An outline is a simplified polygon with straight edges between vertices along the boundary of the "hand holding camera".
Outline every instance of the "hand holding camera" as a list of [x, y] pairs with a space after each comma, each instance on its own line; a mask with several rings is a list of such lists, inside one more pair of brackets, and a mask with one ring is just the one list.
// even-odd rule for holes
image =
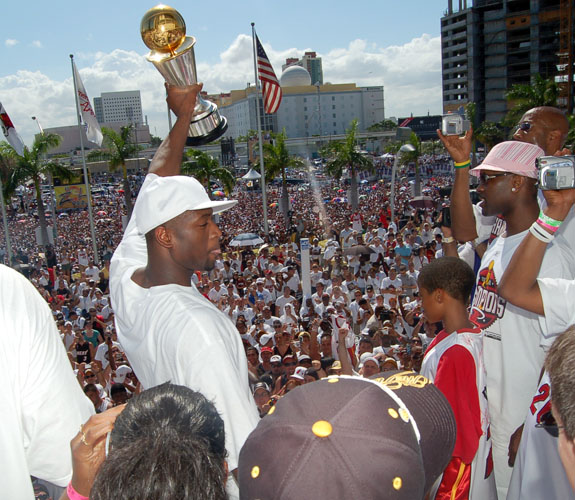
[[550, 190], [563, 190], [575, 188], [575, 156], [570, 155], [564, 156], [544, 156], [536, 159], [536, 163], [539, 173], [539, 183], [541, 190], [545, 191]]

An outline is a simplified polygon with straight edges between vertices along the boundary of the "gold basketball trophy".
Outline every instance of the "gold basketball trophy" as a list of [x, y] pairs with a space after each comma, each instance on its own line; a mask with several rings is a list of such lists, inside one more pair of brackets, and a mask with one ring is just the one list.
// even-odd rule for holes
[[[193, 36], [186, 36], [186, 27], [183, 19], [179, 12], [169, 6], [160, 4], [149, 10], [141, 20], [141, 35], [145, 44], [151, 51], [147, 56], [148, 61], [152, 62], [165, 79], [168, 84], [179, 86], [193, 85], [198, 82], [196, 71], [194, 48], [196, 40]], [[190, 124], [187, 142], [187, 146], [196, 146], [212, 142], [224, 134], [227, 128], [227, 122], [225, 117], [220, 116], [216, 105], [198, 95], [194, 116]]]

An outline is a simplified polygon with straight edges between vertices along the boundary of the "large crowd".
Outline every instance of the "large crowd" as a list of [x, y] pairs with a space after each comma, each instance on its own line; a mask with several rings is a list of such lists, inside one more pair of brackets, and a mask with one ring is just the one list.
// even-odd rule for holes
[[[535, 421], [523, 423], [534, 390], [549, 379], [538, 380], [546, 350], [559, 333], [557, 324], [540, 326], [536, 315], [519, 309], [506, 270], [513, 253], [527, 233], [549, 244], [566, 215], [555, 209], [557, 201], [546, 196], [552, 215], [538, 211], [535, 160], [547, 151], [522, 138], [497, 145], [476, 170], [483, 206], [480, 213], [452, 198], [453, 229], [447, 208], [455, 171], [455, 191], [463, 189], [469, 199], [470, 137], [441, 138], [450, 155], [425, 155], [420, 159], [421, 193], [416, 196], [413, 164], [399, 172], [393, 208], [390, 177], [393, 158], [375, 159], [376, 173], [359, 177], [357, 210], [351, 208], [348, 180], [326, 178], [319, 167], [289, 174], [304, 181], [288, 187], [289, 217], [280, 212], [282, 186], [272, 185], [267, 191], [269, 233], [265, 235], [261, 193], [239, 182], [231, 196], [238, 204], [217, 216], [222, 252], [210, 249], [215, 265], [191, 274], [195, 289], [230, 321], [243, 346], [249, 387], [262, 422], [271, 417], [282, 398], [293, 402], [299, 387], [337, 376], [370, 379], [386, 372], [409, 371], [431, 379], [450, 403], [458, 435], [440, 471], [444, 475], [432, 498], [496, 498], [505, 498], [511, 480], [510, 498], [527, 498], [528, 470], [538, 467], [532, 448], [550, 454], [555, 447], [531, 435], [537, 426], [557, 429], [557, 423], [550, 423], [550, 395], [533, 399], [532, 408], [544, 401]], [[10, 264], [26, 276], [48, 303], [76, 379], [98, 414], [125, 403], [144, 390], [138, 378], [149, 377], [151, 368], [131, 366], [126, 346], [118, 341], [115, 306], [110, 287], [110, 262], [123, 237], [126, 212], [119, 180], [108, 176], [93, 179], [98, 255], [93, 254], [87, 210], [60, 212], [54, 244], [40, 250], [34, 238], [37, 216], [33, 196], [25, 191], [9, 206], [9, 230], [14, 256]], [[569, 220], [549, 250], [549, 261], [542, 264], [542, 276], [554, 279], [573, 279]], [[130, 179], [135, 200], [140, 189], [148, 196], [151, 181], [138, 174]], [[254, 232], [262, 238], [257, 245], [235, 246], [234, 236]], [[461, 219], [467, 209], [473, 225], [472, 237], [461, 237]], [[145, 230], [147, 248], [171, 248], [169, 239], [154, 241]], [[555, 491], [572, 493], [564, 476], [554, 475]], [[146, 275], [136, 272], [133, 281], [145, 291]], [[303, 237], [309, 240], [309, 262], [300, 244]], [[504, 274], [505, 299], [495, 295]], [[214, 369], [226, 358], [202, 360]], [[548, 146], [555, 152], [564, 143], [557, 141]], [[543, 310], [540, 306], [521, 305], [529, 311]], [[252, 467], [251, 478], [256, 479], [260, 467]], [[393, 487], [400, 491], [402, 482], [394, 478]], [[535, 126], [519, 126], [516, 135]], [[527, 113], [521, 123], [534, 123]], [[489, 232], [501, 232], [506, 223], [504, 238]], [[512, 469], [517, 455], [520, 465]]]
[[[342, 180], [323, 179], [288, 188], [293, 216], [286, 222], [279, 210], [280, 186], [268, 190], [270, 235], [264, 235], [261, 194], [239, 184], [231, 197], [240, 201], [238, 205], [221, 216], [223, 254], [212, 273], [197, 273], [197, 288], [231, 318], [244, 340], [253, 383], [265, 374], [264, 383], [270, 390], [262, 410], [272, 401], [271, 396], [285, 393], [295, 382], [291, 378], [302, 355], [313, 376], [323, 376], [333, 371], [331, 364], [339, 359], [328, 340], [332, 326], [325, 318], [343, 317], [356, 335], [354, 363], [363, 370], [362, 354], [376, 353], [366, 366], [376, 363], [390, 367], [419, 367], [422, 355], [422, 341], [411, 343], [414, 330], [423, 340], [423, 351], [436, 328], [425, 324], [417, 299], [417, 275], [423, 264], [441, 254], [442, 233], [437, 221], [443, 200], [441, 190], [451, 182], [445, 171], [444, 156], [437, 155], [437, 172], [433, 165], [433, 157], [426, 156], [422, 190], [433, 201], [425, 207], [411, 207], [414, 179], [404, 176], [397, 185], [396, 221], [392, 221], [389, 205], [389, 163], [376, 163], [379, 172], [370, 180], [361, 181], [359, 189], [359, 209], [353, 213], [346, 199], [348, 187]], [[87, 210], [57, 211], [55, 244], [44, 249], [36, 243], [37, 209], [32, 191], [14, 198], [8, 213], [8, 227], [13, 253], [13, 266], [29, 278], [49, 304], [78, 379], [99, 411], [124, 401], [140, 388], [116, 337], [113, 310], [109, 295], [109, 270], [111, 257], [122, 236], [122, 216], [126, 216], [120, 180], [101, 175], [94, 179], [93, 211], [95, 219], [98, 254], [98, 265], [94, 258]], [[301, 264], [298, 242], [301, 237], [311, 238], [311, 296], [302, 295]], [[230, 247], [225, 244], [243, 232], [257, 232], [267, 243], [253, 247]], [[316, 331], [315, 342], [322, 341], [322, 364], [316, 354], [315, 372], [309, 354], [311, 334]], [[144, 176], [131, 176], [130, 180], [135, 198]], [[50, 199], [50, 195], [45, 196], [47, 218], [51, 224]], [[290, 367], [278, 371], [277, 355]], [[258, 343], [263, 334], [268, 339], [262, 350]], [[2, 240], [0, 254], [7, 259], [6, 246]], [[367, 253], [346, 253], [355, 247]], [[294, 359], [286, 358], [286, 351], [294, 355]], [[108, 356], [109, 345], [114, 356]]]

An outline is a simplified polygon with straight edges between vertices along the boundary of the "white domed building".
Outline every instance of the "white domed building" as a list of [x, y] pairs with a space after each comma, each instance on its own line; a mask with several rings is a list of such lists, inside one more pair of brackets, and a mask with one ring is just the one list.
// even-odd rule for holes
[[298, 65], [293, 65], [286, 68], [283, 72], [280, 78], [280, 84], [282, 88], [287, 87], [305, 86], [309, 86], [312, 84], [310, 75], [306, 69]]
[[[385, 118], [384, 107], [383, 86], [359, 87], [354, 83], [314, 85], [307, 69], [296, 64], [286, 67], [279, 79], [283, 95], [279, 110], [273, 115], [261, 115], [262, 129], [280, 132], [284, 129], [288, 138], [301, 138], [317, 136], [330, 136], [344, 134], [354, 119], [358, 119], [358, 129], [361, 133], [374, 123], [380, 122]], [[236, 138], [247, 134], [249, 129], [257, 130], [255, 87], [250, 86], [243, 90], [233, 90], [222, 99], [216, 101], [221, 113], [228, 121], [228, 130], [224, 136]]]

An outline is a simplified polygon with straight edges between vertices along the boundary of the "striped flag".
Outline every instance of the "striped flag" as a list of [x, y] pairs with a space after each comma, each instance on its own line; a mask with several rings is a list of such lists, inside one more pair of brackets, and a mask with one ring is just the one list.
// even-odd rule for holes
[[75, 64], [73, 60], [72, 62], [74, 76], [76, 97], [81, 115], [83, 121], [86, 127], [86, 135], [88, 140], [100, 146], [102, 145], [103, 137], [100, 126], [92, 107], [88, 96]]
[[257, 56], [257, 63], [259, 79], [262, 83], [262, 91], [264, 103], [264, 111], [268, 114], [274, 114], [278, 109], [282, 99], [282, 93], [280, 85], [272, 66], [256, 34]]
[[0, 102], [0, 126], [6, 139], [20, 157], [23, 153], [24, 147], [23, 141], [17, 132], [11, 120], [6, 111]]

